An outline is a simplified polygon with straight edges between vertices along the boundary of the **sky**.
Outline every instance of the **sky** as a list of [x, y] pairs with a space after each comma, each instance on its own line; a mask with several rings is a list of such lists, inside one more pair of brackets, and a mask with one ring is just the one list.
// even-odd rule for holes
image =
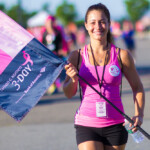
[[[90, 5], [95, 4], [100, 2], [106, 5], [108, 8], [110, 12], [112, 20], [113, 19], [118, 19], [123, 17], [127, 15], [126, 9], [125, 7], [124, 0], [66, 0], [70, 3], [74, 4], [76, 7], [77, 12], [81, 19], [83, 19], [87, 9]], [[36, 11], [36, 10], [40, 10], [43, 4], [48, 3], [49, 3], [50, 12], [55, 13], [56, 7], [61, 4], [63, 0], [21, 0], [21, 4], [23, 8], [29, 12]], [[13, 5], [17, 4], [18, 0], [0, 0], [0, 4], [1, 3], [5, 4], [6, 8], [10, 8]]]

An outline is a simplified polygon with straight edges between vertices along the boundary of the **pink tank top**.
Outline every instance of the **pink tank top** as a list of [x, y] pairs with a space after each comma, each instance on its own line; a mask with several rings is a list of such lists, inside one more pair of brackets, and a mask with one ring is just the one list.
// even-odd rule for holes
[[[75, 116], [75, 124], [78, 125], [93, 127], [106, 127], [112, 125], [118, 124], [124, 122], [124, 117], [107, 102], [102, 98], [92, 89], [80, 79], [79, 80], [82, 90], [83, 95], [81, 104]], [[111, 45], [110, 59], [110, 63], [105, 66], [104, 78], [103, 81], [101, 89], [102, 96], [103, 95], [117, 107], [122, 111], [124, 112], [123, 106], [120, 95], [120, 88], [121, 80], [122, 76], [121, 71], [117, 57], [119, 53], [116, 53], [116, 49], [114, 45]], [[88, 57], [87, 46], [85, 46], [85, 47], [82, 54], [82, 61], [81, 66], [79, 71], [79, 75], [81, 76], [87, 81], [95, 88], [99, 91], [101, 91], [100, 90], [94, 65], [91, 65]], [[97, 117], [96, 110], [96, 103], [100, 103], [99, 102], [105, 103], [105, 107], [106, 115], [102, 117]], [[101, 80], [102, 75], [104, 66], [97, 66], [97, 68], [100, 80]]]

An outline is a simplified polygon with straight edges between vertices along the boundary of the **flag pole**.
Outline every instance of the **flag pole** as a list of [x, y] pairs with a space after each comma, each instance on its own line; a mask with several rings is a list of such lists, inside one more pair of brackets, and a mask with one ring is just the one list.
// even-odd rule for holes
[[[112, 103], [104, 96], [92, 86], [83, 78], [78, 74], [76, 75], [89, 86], [97, 93], [103, 98], [113, 107], [123, 116], [124, 116], [125, 119], [129, 121], [132, 125], [134, 125], [134, 121], [127, 115], [124, 113], [119, 109]], [[138, 125], [136, 127], [142, 134], [143, 132], [143, 136], [144, 134], [146, 138], [147, 137], [150, 141], [150, 135]]]

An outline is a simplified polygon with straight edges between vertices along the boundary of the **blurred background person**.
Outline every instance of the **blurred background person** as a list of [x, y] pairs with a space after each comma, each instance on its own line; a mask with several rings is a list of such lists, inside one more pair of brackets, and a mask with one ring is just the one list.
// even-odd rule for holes
[[134, 32], [135, 34], [132, 23], [129, 21], [125, 20], [123, 23], [122, 37], [126, 47], [131, 53], [134, 59], [135, 62], [135, 47]]
[[62, 27], [61, 27], [58, 25], [57, 24], [56, 18], [53, 16], [48, 16], [47, 20], [46, 18], [45, 26], [45, 30], [43, 34], [43, 38], [42, 43], [50, 50], [60, 57], [66, 56], [67, 54], [68, 49], [67, 44], [65, 41], [64, 35]]
[[77, 48], [77, 35], [78, 29], [75, 23], [74, 22], [70, 22], [65, 28], [66, 39], [68, 44], [69, 50], [69, 54], [70, 52], [70, 51]]
[[[65, 35], [62, 27], [58, 25], [55, 17], [53, 16], [48, 16], [45, 23], [45, 30], [43, 34], [43, 36], [42, 43], [51, 51], [58, 56], [63, 59], [67, 59], [66, 58], [68, 52], [68, 48], [67, 43], [65, 39]], [[47, 90], [47, 94], [51, 94], [59, 92], [59, 91], [61, 88], [61, 83], [65, 78], [65, 73], [63, 70], [59, 77], [51, 87]]]
[[80, 27], [78, 30], [77, 35], [77, 41], [78, 47], [83, 47], [86, 42], [86, 32], [84, 27]]
[[111, 23], [110, 29], [113, 36], [113, 42], [117, 42], [115, 41], [118, 40], [120, 37], [122, 33], [121, 28], [121, 26], [119, 22], [115, 21], [112, 20]]

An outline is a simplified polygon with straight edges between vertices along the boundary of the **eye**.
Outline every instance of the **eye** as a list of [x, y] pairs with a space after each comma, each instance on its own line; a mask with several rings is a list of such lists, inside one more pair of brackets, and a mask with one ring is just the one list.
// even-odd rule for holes
[[94, 25], [95, 23], [96, 22], [91, 22], [89, 23]]
[[99, 23], [103, 24], [106, 24], [106, 21], [102, 21]]

